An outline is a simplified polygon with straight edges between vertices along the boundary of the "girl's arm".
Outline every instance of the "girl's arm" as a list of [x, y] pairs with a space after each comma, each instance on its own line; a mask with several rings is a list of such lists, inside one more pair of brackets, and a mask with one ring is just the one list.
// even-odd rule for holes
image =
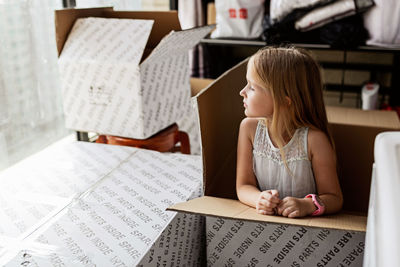
[[257, 119], [246, 118], [242, 120], [240, 125], [238, 141], [237, 152], [237, 165], [236, 184], [236, 188], [238, 197], [241, 202], [255, 208], [255, 206], [258, 198], [261, 192], [257, 186], [256, 178], [253, 171], [253, 154], [252, 156], [254, 134], [258, 123]]
[[256, 129], [258, 123], [258, 119], [250, 118], [245, 118], [241, 123], [239, 131], [239, 134], [237, 150], [237, 173], [236, 188], [238, 197], [241, 202], [249, 206], [256, 208], [259, 213], [266, 214], [274, 214], [274, 209], [280, 201], [278, 193], [276, 190], [269, 190], [262, 192], [258, 189], [256, 178], [253, 171], [253, 140]]
[[[337, 174], [335, 151], [331, 145], [328, 138], [325, 133], [317, 130], [311, 130], [310, 128], [308, 137], [309, 147], [309, 153], [311, 160], [318, 194], [325, 206], [325, 214], [339, 212], [343, 204], [343, 198]], [[308, 201], [312, 202], [311, 198], [307, 198]]]

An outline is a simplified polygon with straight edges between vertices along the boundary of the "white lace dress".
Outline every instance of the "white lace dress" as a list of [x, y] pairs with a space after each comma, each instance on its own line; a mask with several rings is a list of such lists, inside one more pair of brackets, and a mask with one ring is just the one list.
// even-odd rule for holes
[[301, 128], [297, 129], [293, 137], [283, 148], [288, 166], [292, 173], [291, 175], [286, 168], [282, 159], [279, 149], [272, 144], [267, 128], [264, 122], [260, 120], [258, 123], [254, 139], [253, 150], [253, 169], [257, 179], [260, 190], [277, 189], [281, 199], [288, 196], [303, 198], [308, 194], [317, 192], [311, 163], [308, 156], [307, 141], [308, 131], [308, 127]]

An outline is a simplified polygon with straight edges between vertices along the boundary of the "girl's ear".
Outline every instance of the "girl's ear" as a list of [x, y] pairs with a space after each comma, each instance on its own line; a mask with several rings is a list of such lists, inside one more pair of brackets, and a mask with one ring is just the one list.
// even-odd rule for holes
[[292, 101], [288, 96], [284, 97], [286, 98], [287, 105], [290, 106], [291, 106], [292, 102]]

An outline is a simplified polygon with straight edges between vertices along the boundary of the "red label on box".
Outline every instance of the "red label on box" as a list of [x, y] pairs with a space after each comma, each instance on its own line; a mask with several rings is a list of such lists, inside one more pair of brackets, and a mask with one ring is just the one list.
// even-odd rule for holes
[[246, 8], [242, 8], [240, 9], [239, 10], [239, 17], [243, 19], [247, 19], [247, 10]]
[[232, 18], [236, 18], [236, 9], [231, 8], [230, 10], [229, 8], [229, 17]]

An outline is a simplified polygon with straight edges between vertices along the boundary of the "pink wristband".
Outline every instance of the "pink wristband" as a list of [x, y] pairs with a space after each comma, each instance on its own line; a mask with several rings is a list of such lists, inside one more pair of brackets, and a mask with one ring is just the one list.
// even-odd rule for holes
[[317, 209], [310, 215], [314, 216], [318, 216], [322, 215], [325, 211], [325, 206], [321, 200], [318, 195], [314, 194], [309, 194], [304, 198], [312, 198], [312, 200]]

